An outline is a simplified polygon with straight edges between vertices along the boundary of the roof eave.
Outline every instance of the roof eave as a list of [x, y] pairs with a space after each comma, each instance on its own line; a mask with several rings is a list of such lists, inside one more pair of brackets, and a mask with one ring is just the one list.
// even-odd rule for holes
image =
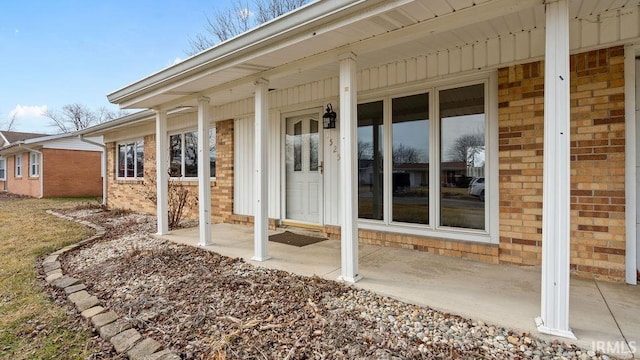
[[119, 127], [146, 120], [153, 118], [155, 115], [155, 111], [151, 110], [144, 110], [131, 114], [100, 124], [75, 132], [73, 135], [78, 136], [97, 136], [102, 135], [107, 132], [115, 129]]
[[197, 54], [177, 64], [162, 70], [113, 92], [107, 95], [108, 100], [115, 104], [120, 104], [135, 96], [139, 95], [152, 88], [156, 88], [173, 81], [201, 71], [206, 67], [212, 67], [217, 63], [238, 57], [261, 47], [265, 42], [276, 40], [285, 36], [291, 36], [303, 33], [306, 29], [305, 25], [312, 24], [321, 21], [338, 12], [366, 2], [365, 0], [324, 0], [311, 3], [288, 14], [273, 20]]

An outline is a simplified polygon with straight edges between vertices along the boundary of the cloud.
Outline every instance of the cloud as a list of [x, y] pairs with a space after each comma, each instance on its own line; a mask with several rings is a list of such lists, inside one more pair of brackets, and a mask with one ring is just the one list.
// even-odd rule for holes
[[38, 105], [33, 106], [25, 105], [18, 105], [8, 114], [10, 118], [14, 116], [17, 118], [28, 117], [38, 117], [43, 115], [47, 110], [47, 106], [45, 105], [38, 106]]

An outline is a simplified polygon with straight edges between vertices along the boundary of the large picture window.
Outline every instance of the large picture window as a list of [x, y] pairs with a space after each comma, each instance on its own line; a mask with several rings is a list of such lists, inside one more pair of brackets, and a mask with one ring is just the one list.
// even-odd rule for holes
[[[194, 131], [180, 133], [169, 135], [169, 153], [170, 163], [169, 172], [171, 177], [181, 178], [194, 178], [198, 176], [198, 165], [197, 132]], [[209, 129], [209, 154], [210, 174], [211, 178], [216, 176], [216, 132], [214, 126]]]
[[144, 143], [141, 139], [135, 141], [125, 142], [117, 145], [117, 177], [123, 179], [144, 179]]
[[441, 186], [440, 197], [440, 225], [445, 226], [479, 229], [485, 229], [485, 198], [484, 175], [485, 153], [485, 129], [484, 88], [483, 84], [440, 91], [439, 96], [440, 140], [440, 181]]
[[361, 218], [382, 220], [384, 203], [383, 198], [383, 171], [382, 167], [383, 163], [383, 101], [377, 101], [370, 103], [362, 104], [358, 105], [358, 128], [357, 132], [358, 140], [357, 146], [358, 156], [358, 196], [359, 202], [358, 211]]
[[429, 109], [428, 104], [429, 100], [428, 93], [397, 98], [392, 99], [392, 221], [424, 224], [429, 224]]
[[375, 220], [371, 226], [401, 226], [405, 224], [413, 228], [446, 231], [457, 229], [486, 232], [488, 205], [484, 202], [490, 189], [485, 187], [485, 167], [487, 156], [485, 144], [487, 136], [486, 95], [487, 81], [466, 86], [434, 88], [422, 93], [388, 97], [358, 105], [358, 201], [359, 219]]

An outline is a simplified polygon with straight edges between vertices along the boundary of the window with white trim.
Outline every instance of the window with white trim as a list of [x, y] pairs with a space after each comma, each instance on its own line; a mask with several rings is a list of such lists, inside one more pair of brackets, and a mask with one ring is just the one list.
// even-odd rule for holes
[[35, 152], [30, 152], [29, 161], [29, 176], [31, 177], [35, 177], [39, 176], [40, 162], [40, 154]]
[[5, 179], [6, 181], [6, 162], [5, 158], [0, 157], [0, 180], [4, 181]]
[[144, 142], [141, 140], [135, 140], [119, 143], [116, 145], [117, 159], [116, 167], [118, 179], [123, 179], [140, 180], [144, 178]]
[[15, 160], [15, 177], [22, 177], [22, 154], [18, 154], [14, 156]]
[[[176, 178], [196, 178], [198, 175], [198, 147], [197, 131], [191, 131], [169, 135], [169, 157], [170, 161], [169, 170], [170, 176]], [[216, 131], [214, 126], [209, 129], [209, 153], [210, 175], [213, 179], [216, 175]]]
[[444, 232], [461, 230], [467, 233], [487, 234], [489, 206], [485, 201], [485, 179], [488, 133], [487, 98], [488, 80], [455, 87], [434, 87], [422, 92], [388, 96], [358, 104], [358, 210], [360, 219], [375, 226], [414, 228]]

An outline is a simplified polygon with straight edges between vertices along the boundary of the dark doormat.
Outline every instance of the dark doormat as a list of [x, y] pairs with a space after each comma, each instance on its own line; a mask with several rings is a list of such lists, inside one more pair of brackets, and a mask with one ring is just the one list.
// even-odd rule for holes
[[326, 240], [326, 238], [321, 238], [298, 234], [288, 231], [279, 234], [269, 235], [269, 241], [270, 241], [301, 247], [319, 242]]

